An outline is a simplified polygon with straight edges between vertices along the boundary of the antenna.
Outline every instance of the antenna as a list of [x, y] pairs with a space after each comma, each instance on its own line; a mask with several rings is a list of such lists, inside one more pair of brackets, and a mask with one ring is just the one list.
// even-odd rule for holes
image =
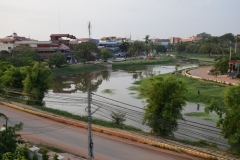
[[89, 20], [88, 25], [89, 37], [90, 40], [91, 31], [92, 25], [91, 27], [91, 22]]

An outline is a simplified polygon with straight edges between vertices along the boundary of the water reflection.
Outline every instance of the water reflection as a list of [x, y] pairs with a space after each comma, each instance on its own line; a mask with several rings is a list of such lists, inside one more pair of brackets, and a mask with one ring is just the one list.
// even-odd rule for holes
[[[74, 93], [78, 91], [82, 91], [80, 92], [86, 93], [89, 87], [92, 92], [96, 92], [101, 84], [103, 80], [108, 81], [109, 81], [110, 73], [110, 71], [105, 70], [103, 71], [97, 71], [88, 73], [76, 74], [65, 76], [61, 76], [55, 77], [53, 78], [53, 82], [54, 82], [52, 86], [53, 93]], [[73, 87], [72, 88], [72, 83], [75, 86]]]

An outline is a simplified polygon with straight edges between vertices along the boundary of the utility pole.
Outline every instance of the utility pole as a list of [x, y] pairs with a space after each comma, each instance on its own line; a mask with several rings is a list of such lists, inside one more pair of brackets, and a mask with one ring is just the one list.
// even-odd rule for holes
[[229, 61], [231, 61], [231, 40], [230, 43], [230, 56]]
[[88, 29], [89, 35], [89, 39], [90, 41], [91, 31], [91, 27], [92, 29], [91, 22], [89, 20], [88, 25]]
[[88, 87], [88, 159], [86, 160], [92, 160], [93, 154], [93, 144], [92, 137], [91, 128], [92, 130], [91, 125], [91, 96], [90, 87]]

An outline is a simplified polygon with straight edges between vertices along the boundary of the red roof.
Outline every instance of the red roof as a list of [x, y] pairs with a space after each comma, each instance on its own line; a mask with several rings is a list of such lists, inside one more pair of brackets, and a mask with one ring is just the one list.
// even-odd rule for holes
[[227, 63], [229, 64], [238, 64], [238, 60], [234, 60], [229, 62]]
[[51, 34], [50, 37], [65, 37], [73, 39], [76, 39], [76, 37], [72, 35], [66, 34]]

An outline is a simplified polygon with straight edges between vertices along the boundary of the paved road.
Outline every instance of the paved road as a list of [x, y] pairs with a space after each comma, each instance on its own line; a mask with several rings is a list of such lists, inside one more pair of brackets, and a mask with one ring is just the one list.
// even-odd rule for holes
[[238, 83], [240, 82], [239, 79], [232, 79], [232, 77], [227, 77], [227, 75], [219, 76], [208, 75], [208, 71], [212, 69], [212, 67], [202, 67], [204, 68], [199, 68], [191, 70], [189, 72], [191, 75], [201, 77], [207, 79], [222, 81], [228, 82], [231, 83]]
[[[41, 137], [50, 139], [56, 141], [87, 151], [87, 130], [67, 125], [53, 121], [40, 117], [23, 112], [1, 105], [0, 106], [0, 112], [8, 116], [10, 120], [9, 124], [13, 125], [19, 122], [24, 122], [24, 127], [23, 131], [28, 133], [36, 134]], [[154, 147], [146, 145], [140, 144], [142, 145], [136, 145], [139, 143], [120, 139], [116, 137], [111, 136], [101, 135], [101, 133], [93, 133], [94, 145], [95, 154], [96, 153], [104, 157], [107, 157], [111, 159], [118, 160], [154, 160], [158, 159], [158, 160], [162, 159], [167, 160], [177, 160], [188, 159], [186, 158], [182, 158], [172, 155], [166, 153], [160, 152], [161, 149]], [[5, 123], [4, 119], [0, 118], [0, 122], [1, 124]], [[96, 160], [98, 158], [95, 156]]]

